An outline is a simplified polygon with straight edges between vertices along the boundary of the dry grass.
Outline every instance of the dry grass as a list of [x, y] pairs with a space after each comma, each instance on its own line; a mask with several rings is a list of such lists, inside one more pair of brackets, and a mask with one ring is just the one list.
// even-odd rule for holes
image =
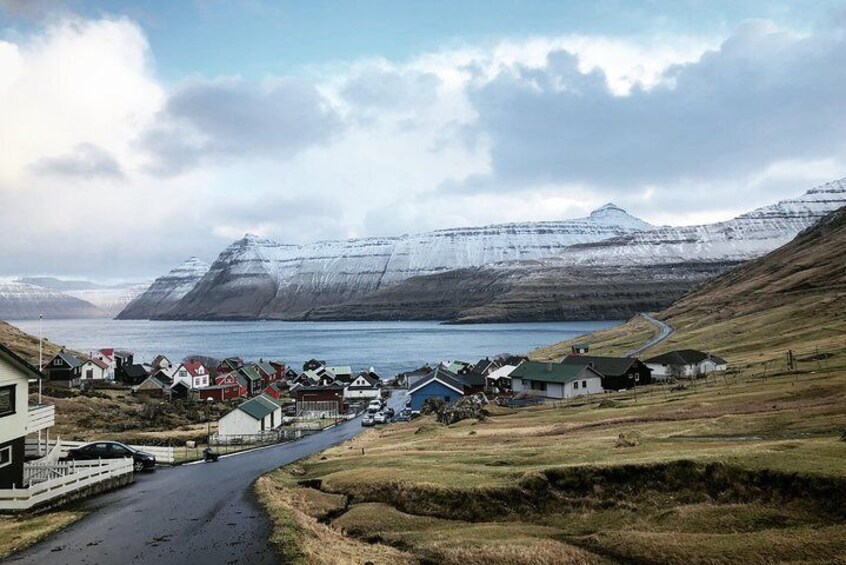
[[591, 348], [591, 354], [602, 355], [621, 355], [647, 342], [654, 337], [658, 335], [659, 331], [655, 325], [638, 316], [631, 319], [625, 324], [593, 333], [588, 336], [581, 336], [577, 338], [537, 349], [529, 354], [531, 360], [544, 361], [557, 361], [571, 353], [571, 346], [577, 343], [589, 343]]
[[[0, 342], [28, 361], [33, 364], [37, 364], [39, 355], [39, 342], [38, 337], [27, 334], [15, 326], [0, 320]], [[43, 353], [45, 361], [56, 354], [61, 350], [61, 346], [52, 343], [45, 339], [43, 343]]]
[[61, 511], [42, 514], [12, 517], [8, 516], [0, 516], [0, 560], [35, 543], [78, 520], [84, 516], [83, 512]]
[[292, 487], [287, 480], [283, 480], [288, 487], [281, 487], [271, 475], [259, 479], [255, 486], [259, 499], [268, 512], [273, 524], [273, 530], [270, 541], [277, 549], [283, 563], [325, 565], [356, 565], [370, 561], [373, 565], [414, 564], [419, 561], [411, 555], [396, 549], [379, 544], [369, 544], [344, 536], [332, 528], [319, 522], [309, 511], [320, 511], [325, 509], [327, 500], [320, 497], [316, 500], [296, 487]]

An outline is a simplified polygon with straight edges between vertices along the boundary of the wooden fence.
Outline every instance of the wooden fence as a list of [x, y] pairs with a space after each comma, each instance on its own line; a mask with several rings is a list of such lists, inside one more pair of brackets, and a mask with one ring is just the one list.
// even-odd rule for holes
[[0, 511], [24, 511], [40, 505], [49, 503], [74, 494], [103, 482], [133, 475], [133, 461], [129, 458], [92, 461], [80, 461], [70, 465], [54, 465], [56, 472], [51, 476], [46, 469], [34, 469], [30, 471], [30, 479], [36, 477], [45, 479], [34, 483], [25, 488], [0, 489]]

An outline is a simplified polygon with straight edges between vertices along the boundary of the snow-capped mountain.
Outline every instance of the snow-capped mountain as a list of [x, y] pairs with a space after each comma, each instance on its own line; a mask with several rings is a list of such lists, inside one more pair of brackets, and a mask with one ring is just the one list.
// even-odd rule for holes
[[9, 320], [37, 319], [41, 314], [47, 319], [89, 318], [109, 317], [109, 314], [90, 303], [64, 293], [44, 287], [13, 281], [0, 281], [0, 319]]
[[117, 318], [122, 319], [142, 319], [154, 317], [166, 311], [186, 295], [209, 270], [209, 265], [195, 257], [191, 257], [165, 275], [156, 279], [151, 285], [136, 296], [118, 313]]
[[72, 296], [93, 304], [107, 313], [112, 318], [122, 311], [136, 298], [146, 291], [150, 287], [150, 282], [124, 286], [95, 288], [91, 289], [71, 290], [65, 291], [65, 294]]
[[599, 242], [575, 246], [558, 254], [558, 260], [565, 264], [582, 265], [637, 265], [679, 263], [691, 261], [741, 261], [759, 257], [789, 242], [800, 232], [810, 227], [823, 216], [846, 205], [846, 178], [813, 188], [800, 197], [786, 200], [754, 210], [730, 220], [712, 224], [680, 227], [664, 227], [633, 233]]
[[323, 304], [339, 303], [415, 276], [425, 275], [504, 261], [536, 259], [554, 254], [574, 244], [593, 242], [654, 227], [610, 203], [584, 218], [558, 221], [513, 223], [441, 230], [413, 235], [340, 241], [324, 241], [306, 245], [286, 245], [252, 235], [247, 235], [224, 250], [197, 286], [163, 317], [171, 318], [233, 318], [286, 317]]

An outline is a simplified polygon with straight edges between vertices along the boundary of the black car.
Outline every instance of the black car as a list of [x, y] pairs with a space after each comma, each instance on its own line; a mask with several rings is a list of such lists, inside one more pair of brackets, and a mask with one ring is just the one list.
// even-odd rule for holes
[[134, 471], [139, 472], [145, 470], [153, 470], [155, 466], [156, 462], [155, 456], [149, 453], [138, 450], [118, 442], [108, 441], [101, 441], [88, 444], [77, 448], [73, 448], [69, 450], [65, 460], [87, 460], [133, 458], [133, 463]]

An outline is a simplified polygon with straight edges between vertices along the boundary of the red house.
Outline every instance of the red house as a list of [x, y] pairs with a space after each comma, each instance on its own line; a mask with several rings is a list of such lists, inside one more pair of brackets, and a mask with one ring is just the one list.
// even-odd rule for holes
[[238, 395], [239, 397], [243, 397], [247, 396], [247, 388], [239, 381], [234, 373], [226, 373], [228, 374], [221, 375], [215, 378], [215, 385], [233, 387], [237, 387]]
[[239, 385], [236, 383], [235, 385], [229, 384], [218, 384], [199, 389], [199, 399], [203, 401], [210, 399], [217, 401], [224, 401], [239, 398]]
[[282, 395], [284, 391], [284, 388], [282, 384], [278, 382], [273, 382], [266, 387], [262, 392], [275, 399], [279, 399]]
[[333, 417], [344, 413], [344, 400], [343, 393], [344, 387], [331, 385], [327, 386], [299, 386], [291, 392], [296, 402], [297, 414], [302, 417], [309, 417], [314, 418], [321, 417]]

